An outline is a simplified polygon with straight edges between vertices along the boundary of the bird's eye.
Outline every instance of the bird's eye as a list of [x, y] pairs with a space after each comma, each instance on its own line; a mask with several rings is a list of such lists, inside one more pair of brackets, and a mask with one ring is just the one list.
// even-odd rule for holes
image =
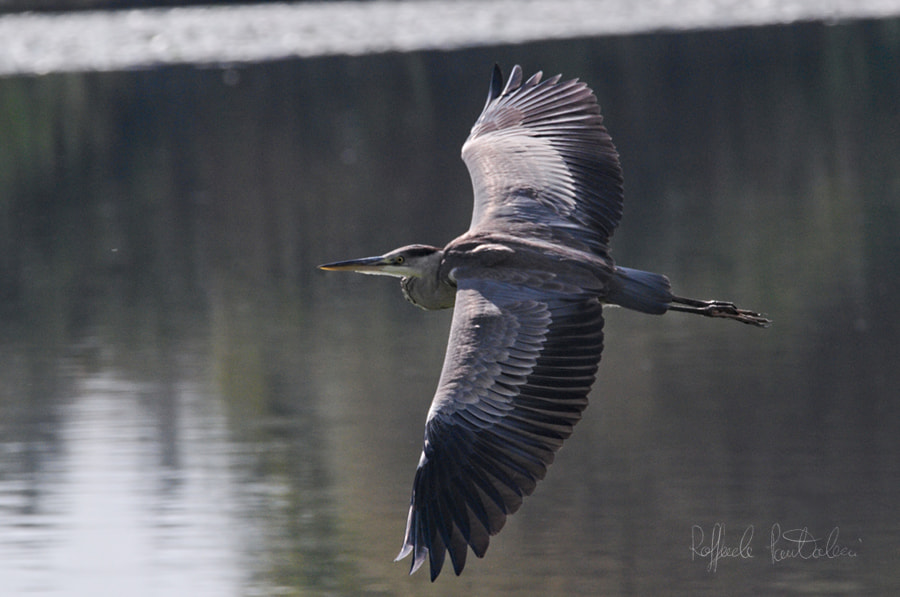
[[405, 257], [401, 255], [396, 257], [395, 258], [395, 264], [400, 265], [404, 263], [405, 259]]

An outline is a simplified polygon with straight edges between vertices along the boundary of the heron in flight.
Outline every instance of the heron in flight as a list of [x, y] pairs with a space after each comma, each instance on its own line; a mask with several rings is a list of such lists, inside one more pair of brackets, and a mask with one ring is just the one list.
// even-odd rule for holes
[[490, 540], [530, 495], [586, 408], [603, 348], [603, 306], [608, 303], [651, 314], [676, 311], [729, 319], [764, 328], [771, 322], [762, 316], [724, 301], [690, 299], [673, 295], [667, 276], [617, 266], [610, 255], [609, 240], [621, 217], [623, 205], [623, 179], [617, 152], [603, 124], [597, 100], [589, 86], [577, 80], [561, 81], [560, 75], [544, 80], [540, 71], [525, 81], [518, 65], [504, 86], [500, 68], [495, 66], [486, 105], [461, 150], [474, 187], [474, 208], [469, 230], [442, 248], [418, 244], [402, 247], [379, 256], [325, 264], [319, 268], [400, 277], [404, 297], [425, 310], [454, 308], [444, 364], [426, 422], [424, 445], [415, 476], [405, 535], [397, 560], [412, 554], [411, 575], [428, 559], [432, 582], [440, 573], [448, 551], [456, 575], [463, 570], [469, 548], [483, 558]]

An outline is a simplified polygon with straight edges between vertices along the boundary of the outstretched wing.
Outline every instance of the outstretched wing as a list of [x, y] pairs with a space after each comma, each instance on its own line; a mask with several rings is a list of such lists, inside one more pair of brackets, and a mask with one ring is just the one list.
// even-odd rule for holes
[[540, 71], [524, 82], [521, 69], [517, 64], [504, 88], [500, 69], [495, 68], [487, 102], [462, 149], [462, 156], [468, 168], [474, 188], [474, 207], [470, 231], [498, 231], [523, 237], [540, 239], [606, 256], [610, 237], [621, 218], [623, 201], [623, 180], [616, 149], [603, 125], [596, 97], [585, 84], [576, 80], [561, 82], [559, 75], [542, 82]]
[[602, 306], [595, 296], [585, 293], [565, 293], [532, 283], [526, 285], [499, 277], [493, 279], [459, 278], [457, 297], [443, 370], [427, 420], [424, 446], [415, 478], [404, 543], [397, 560], [412, 553], [411, 574], [429, 559], [432, 581], [440, 572], [448, 550], [456, 575], [462, 573], [469, 545], [478, 557], [484, 556], [490, 537], [500, 531], [508, 516], [519, 508], [524, 496], [531, 494], [587, 405], [587, 395], [594, 380], [602, 349]]

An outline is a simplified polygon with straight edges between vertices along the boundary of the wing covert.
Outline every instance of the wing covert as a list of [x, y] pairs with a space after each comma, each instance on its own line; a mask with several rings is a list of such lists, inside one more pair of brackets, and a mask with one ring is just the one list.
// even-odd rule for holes
[[438, 388], [427, 419], [424, 447], [415, 478], [404, 544], [398, 559], [413, 553], [411, 573], [429, 559], [432, 581], [438, 576], [448, 550], [456, 575], [463, 570], [469, 545], [478, 557], [484, 556], [490, 537], [500, 531], [508, 516], [519, 508], [524, 496], [531, 494], [586, 406], [602, 350], [602, 306], [596, 298], [587, 294], [567, 295], [496, 280], [460, 279], [447, 352]]
[[474, 205], [470, 231], [500, 230], [507, 233], [548, 240], [607, 256], [609, 239], [622, 216], [623, 182], [617, 152], [605, 128], [596, 97], [587, 85], [577, 80], [560, 82], [560, 75], [542, 81], [540, 71], [523, 83], [521, 69], [517, 64], [503, 89], [500, 71], [496, 67], [487, 102], [461, 151], [473, 183]]

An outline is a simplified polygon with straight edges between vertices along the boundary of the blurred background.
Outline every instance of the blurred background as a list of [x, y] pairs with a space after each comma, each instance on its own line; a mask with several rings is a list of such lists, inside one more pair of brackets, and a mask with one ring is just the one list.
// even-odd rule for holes
[[[4, 75], [0, 80], [0, 589], [2, 595], [759, 595], [894, 595], [900, 588], [900, 405], [900, 264], [900, 20], [885, 18], [666, 31], [405, 51], [237, 62]], [[459, 150], [484, 103], [493, 64], [584, 79], [595, 91], [622, 158], [626, 181], [626, 215], [612, 243], [622, 265], [667, 273], [679, 295], [732, 300], [775, 320], [769, 330], [675, 314], [659, 317], [608, 309], [605, 352], [589, 409], [535, 493], [458, 579], [447, 569], [435, 584], [392, 561], [400, 546], [426, 415], [442, 362], [450, 313], [423, 313], [403, 300], [396, 280], [321, 273], [318, 263], [374, 254], [414, 241], [442, 245], [467, 229], [472, 191]], [[820, 542], [773, 563], [772, 530], [805, 529]], [[719, 523], [725, 546], [736, 547], [747, 533], [752, 557], [702, 558]], [[783, 538], [777, 548], [799, 548]]]

